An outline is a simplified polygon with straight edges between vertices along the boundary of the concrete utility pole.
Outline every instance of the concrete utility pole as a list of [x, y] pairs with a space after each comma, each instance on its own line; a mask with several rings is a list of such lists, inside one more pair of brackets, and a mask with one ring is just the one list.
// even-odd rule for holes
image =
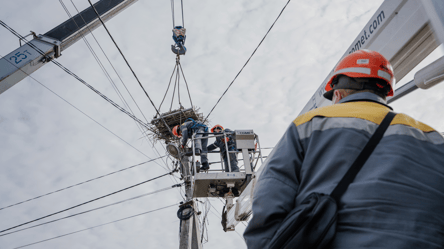
[[193, 192], [191, 178], [191, 164], [187, 156], [181, 156], [181, 162], [182, 166], [181, 169], [185, 184], [186, 198], [186, 202], [180, 206], [185, 206], [189, 205], [189, 208], [183, 209], [183, 215], [186, 216], [192, 212], [192, 214], [189, 218], [185, 220], [181, 220], [179, 249], [202, 249], [201, 241], [199, 237], [200, 231], [198, 224], [198, 220], [197, 215], [195, 212], [196, 208], [193, 198]]
[[[4, 92], [32, 73], [40, 68], [49, 61], [60, 56], [61, 52], [101, 25], [100, 21], [97, 16], [93, 8], [89, 7], [56, 27], [43, 35], [37, 35], [32, 31], [33, 40], [21, 46], [0, 60], [0, 94]], [[94, 5], [100, 16], [105, 21], [110, 19], [138, 0], [100, 0]], [[37, 52], [35, 48], [41, 51]]]

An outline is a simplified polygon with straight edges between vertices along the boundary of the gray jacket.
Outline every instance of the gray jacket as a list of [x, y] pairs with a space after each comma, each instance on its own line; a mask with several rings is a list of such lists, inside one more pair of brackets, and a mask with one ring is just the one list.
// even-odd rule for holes
[[[337, 233], [329, 248], [444, 248], [444, 139], [442, 135], [428, 126], [404, 114], [397, 114], [381, 141], [345, 193], [339, 205]], [[295, 119], [268, 157], [254, 190], [253, 209], [253, 216], [244, 234], [248, 248], [267, 248], [269, 242], [285, 217], [292, 209], [299, 205], [306, 196], [313, 192], [329, 194], [351, 165], [379, 124], [389, 110], [382, 99], [372, 93], [356, 93], [345, 98], [338, 104], [316, 109], [302, 115]]]

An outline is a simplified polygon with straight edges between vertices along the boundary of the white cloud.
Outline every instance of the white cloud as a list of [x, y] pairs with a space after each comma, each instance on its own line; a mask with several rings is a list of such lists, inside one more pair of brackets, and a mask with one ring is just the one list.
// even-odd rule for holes
[[[377, 8], [383, 1], [318, 0], [320, 1], [292, 1], [253, 58], [210, 116], [211, 124], [219, 124], [232, 129], [253, 129], [260, 136], [262, 147], [274, 146], [286, 128], [297, 115]], [[0, 206], [4, 206], [145, 161], [146, 157], [126, 144], [45, 89], [29, 77], [0, 95]], [[184, 1], [188, 53], [181, 60], [194, 104], [207, 114], [251, 54], [287, 1]], [[165, 1], [139, 1], [106, 24], [156, 105], [161, 102], [175, 63], [175, 55], [170, 52], [172, 25], [170, 3]], [[179, 221], [176, 216], [177, 207], [36, 245], [32, 248], [178, 248]], [[158, 156], [151, 145], [144, 139], [132, 120], [74, 79], [50, 63], [31, 75], [152, 159]], [[127, 171], [9, 209], [0, 210], [1, 228], [6, 228], [88, 200], [165, 173], [164, 169], [153, 162]], [[13, 235], [0, 237], [0, 248], [10, 248], [96, 225], [178, 202], [182, 199], [176, 189], [135, 201]], [[16, 0], [3, 3], [0, 12], [1, 19], [24, 36], [31, 30], [44, 33], [68, 18], [57, 1]], [[120, 105], [121, 102], [82, 41], [78, 41], [57, 60]], [[440, 109], [443, 104], [443, 84], [430, 91], [417, 91], [394, 104], [395, 110], [407, 113], [444, 132], [444, 124]], [[102, 27], [93, 32], [149, 121], [156, 113]], [[209, 241], [204, 248], [246, 248], [242, 240], [236, 232], [223, 233], [220, 223], [221, 202], [213, 199], [214, 210], [209, 215]], [[80, 208], [84, 210], [176, 184], [171, 178], [165, 178]], [[129, 103], [136, 116], [143, 119], [91, 36], [87, 36], [89, 41]], [[18, 47], [17, 38], [1, 27], [0, 54], [4, 56]], [[181, 88], [181, 99], [184, 106], [190, 106], [183, 82]], [[87, 1], [74, 0], [79, 9], [89, 7]], [[161, 110], [169, 109], [172, 90]], [[70, 1], [64, 0], [71, 12], [75, 13]], [[165, 153], [159, 142], [156, 146], [161, 154]], [[241, 224], [236, 228], [241, 234], [245, 226]], [[434, 57], [444, 54], [441, 48]]]

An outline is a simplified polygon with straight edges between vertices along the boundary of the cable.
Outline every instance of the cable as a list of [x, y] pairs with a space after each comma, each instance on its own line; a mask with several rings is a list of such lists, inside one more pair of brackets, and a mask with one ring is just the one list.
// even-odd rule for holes
[[[89, 43], [85, 36], [82, 33], [81, 36], [85, 43], [87, 47], [91, 53], [108, 80], [111, 85], [118, 96], [124, 104], [126, 108], [130, 109], [131, 113], [134, 114], [129, 106], [118, 88], [114, 82], [104, 66], [92, 47]], [[64, 9], [68, 16], [74, 23], [77, 27], [79, 29], [80, 29], [79, 25], [77, 23], [70, 13], [68, 9], [64, 3], [63, 0], [59, 0], [60, 3]], [[78, 11], [72, 0], [70, 1], [72, 2], [78, 13]], [[86, 23], [82, 16], [81, 16], [84, 22]], [[92, 31], [87, 27], [90, 32]]]
[[172, 80], [173, 77], [176, 70], [177, 64], [176, 62], [174, 69], [173, 68], [173, 72], [172, 75], [171, 75], [167, 89], [164, 96], [158, 109], [160, 110], [163, 103], [166, 97], [170, 87]]
[[97, 11], [94, 6], [91, 2], [91, 0], [88, 0], [91, 6], [94, 10], [98, 18], [107, 32], [113, 42], [125, 61], [127, 65], [131, 71], [142, 89], [156, 111], [156, 112], [162, 120], [169, 131], [171, 135], [173, 135], [172, 131], [163, 118], [160, 114], [154, 103], [148, 94], [143, 86], [135, 73], [127, 60], [123, 53], [120, 49], [113, 37], [107, 28], [100, 15]]
[[181, 0], [181, 4], [182, 16], [182, 26], [185, 27], [184, 23], [184, 19], [183, 6], [183, 0]]
[[181, 70], [184, 81], [186, 85], [187, 90], [191, 105], [192, 108], [193, 106], [192, 99], [190, 93], [188, 85], [184, 74], [180, 63], [179, 64], [180, 70]]
[[[223, 219], [219, 218], [219, 215], [210, 209], [210, 211], [222, 221], [222, 220]], [[243, 241], [245, 239], [241, 236], [243, 235], [241, 235], [235, 230], [234, 230]], [[215, 210], [217, 211], [217, 210], [210, 202], [211, 207]]]
[[175, 27], [175, 23], [174, 10], [174, 0], [171, 0], [171, 5], [172, 15], [173, 27]]
[[41, 243], [51, 240], [63, 237], [77, 233], [99, 227], [125, 220], [139, 216], [157, 211], [158, 211], [171, 207], [178, 205], [177, 203], [172, 205], [171, 205], [156, 209], [145, 212], [131, 216], [124, 218], [116, 220], [110, 222], [95, 226], [80, 230], [66, 234], [61, 235], [47, 239], [35, 242], [21, 246], [13, 248], [15, 249], [18, 249]]
[[[89, 49], [107, 77], [109, 81], [116, 91], [122, 101], [134, 116], [134, 113], [129, 105], [126, 101], [116, 85], [107, 71], [96, 54], [82, 33], [82, 37], [87, 45]], [[92, 36], [103, 53], [107, 59], [109, 63], [118, 77], [133, 101], [144, 118], [147, 124], [149, 122], [141, 110], [139, 106], [128, 89], [120, 76], [110, 60], [100, 44], [90, 29], [87, 27]], [[77, 23], [75, 21], [64, 4], [62, 0], [59, 0], [62, 5], [67, 13], [78, 27]], [[72, 0], [70, 0], [79, 15], [86, 24], [86, 22], [83, 17]], [[135, 121], [136, 125], [141, 133], [144, 134], [142, 127], [139, 123]], [[150, 140], [148, 136], [144, 136], [149, 142]], [[166, 163], [166, 167], [169, 169], [166, 171], [171, 171]], [[164, 167], [159, 164], [156, 162], [159, 166]]]
[[[7, 61], [13, 66], [20, 70], [21, 71], [29, 77], [38, 83], [49, 91], [54, 94], [61, 99], [74, 108], [100, 126], [106, 130], [125, 143], [149, 159], [151, 159], [151, 158], [120, 137], [94, 119], [78, 108], [62, 97], [56, 93], [39, 81], [32, 76], [16, 66], [7, 60], [5, 61]], [[1, 54], [0, 57], [4, 58]], [[0, 21], [1, 23], [1, 19]]]
[[269, 29], [258, 45], [253, 52], [249, 58], [238, 73], [237, 74], [233, 80], [229, 85], [228, 88], [227, 88], [219, 99], [206, 117], [204, 121], [205, 122], [218, 104], [222, 98], [234, 82], [237, 78], [248, 63], [257, 50], [273, 27], [291, 0], [288, 0], [288, 1], [283, 8], [278, 16]]
[[51, 216], [70, 210], [75, 208], [104, 198], [113, 195], [124, 191], [135, 187], [151, 181], [155, 180], [173, 173], [173, 171], [168, 173], [167, 173], [150, 179], [131, 186], [125, 188], [111, 193], [94, 199], [71, 207], [42, 217], [23, 223], [0, 231], [0, 233], [28, 224]]
[[15, 233], [26, 230], [44, 225], [58, 221], [76, 216], [94, 211], [108, 207], [123, 203], [129, 201], [137, 199], [150, 195], [172, 189], [176, 187], [180, 187], [182, 184], [177, 184], [172, 186], [155, 191], [147, 193], [127, 199], [113, 203], [99, 207], [85, 211], [71, 215], [61, 218], [46, 222], [36, 225], [17, 230], [8, 233], [0, 234], [0, 237]]
[[[107, 78], [122, 101], [134, 116], [134, 113], [129, 105], [124, 98], [122, 94], [104, 66], [92, 47], [89, 43], [85, 36], [82, 33], [82, 37], [85, 43], [101, 68]], [[109, 59], [107, 55], [98, 41], [88, 26], [87, 27], [87, 28], [99, 47], [111, 66], [125, 88], [127, 92], [130, 96], [138, 108], [140, 112], [147, 122], [148, 122], [146, 118], [138, 105], [129, 91], [122, 79]], [[64, 4], [62, 0], [59, 0], [68, 15], [74, 22], [79, 29], [79, 25], [75, 21]], [[74, 3], [73, 0], [70, 0], [72, 4], [81, 18], [86, 24], [86, 22]]]
[[58, 190], [54, 191], [23, 201], [4, 207], [0, 208], [0, 210], [6, 209], [20, 204], [46, 196], [65, 190], [70, 188], [84, 184], [110, 175], [127, 170], [153, 161], [167, 156], [163, 156], [135, 165], [116, 171], [94, 178], [66, 187]]
[[[148, 123], [147, 119], [141, 110], [139, 106], [126, 86], [122, 79], [113, 65], [105, 52], [96, 38], [88, 26], [88, 29], [103, 53], [107, 59], [111, 66], [123, 85], [140, 112], [144, 118], [144, 120]], [[144, 135], [144, 138], [151, 142], [156, 153], [160, 156], [160, 154], [157, 149], [157, 148], [154, 147], [154, 143], [148, 136]], [[86, 22], [72, 0], [71, 1], [71, 2], [79, 15], [85, 23], [87, 23]], [[122, 100], [133, 115], [135, 114], [124, 99]], [[136, 122], [135, 122], [138, 128], [143, 135], [145, 133], [144, 132], [141, 126]], [[111, 78], [104, 67], [103, 66], [104, 71], [108, 77], [112, 82], [115, 85]], [[167, 162], [165, 160], [165, 165], [168, 170], [166, 171], [171, 171], [171, 170], [168, 166]], [[94, 54], [95, 54], [92, 48], [90, 49], [94, 56]], [[98, 63], [101, 64], [100, 59], [99, 60], [97, 56]], [[87, 44], [89, 44], [88, 43], [85, 37], [84, 39]], [[157, 164], [162, 167], [161, 165], [156, 162], [156, 164]], [[177, 183], [177, 181], [175, 178], [175, 182]], [[67, 11], [67, 12], [69, 16], [69, 12]], [[115, 86], [117, 89], [118, 90], [117, 86]], [[124, 97], [122, 96], [121, 100]]]
[[[38, 83], [43, 87], [61, 99], [75, 109], [81, 113], [100, 126], [125, 143], [143, 155], [149, 159], [151, 159], [151, 157], [150, 157], [120, 137], [94, 119], [78, 108], [62, 97], [49, 88], [32, 76], [16, 66], [17, 65], [12, 64], [10, 61], [6, 60], [7, 61], [13, 66], [17, 68], [19, 70]], [[169, 169], [164, 168], [164, 167], [156, 162], [159, 166], [167, 170], [168, 171]], [[4, 57], [0, 55], [3, 59]], [[157, 153], [157, 149], [155, 149], [156, 151]], [[158, 155], [160, 156], [159, 152]]]
[[[126, 114], [147, 129], [150, 130], [150, 127], [145, 123], [130, 113], [110, 99], [103, 94], [99, 91], [90, 85], [78, 76], [65, 67], [57, 61], [55, 60], [51, 60], [53, 63], [72, 76], [89, 88], [104, 99], [122, 112]], [[12, 33], [22, 40], [23, 40], [32, 48], [38, 52], [43, 56], [46, 57], [46, 56], [42, 50], [41, 50], [33, 44], [28, 41], [22, 36], [10, 27], [0, 20], [0, 25], [4, 26], [7, 29]], [[158, 135], [162, 137], [164, 136], [160, 134], [159, 134]], [[155, 133], [157, 132], [151, 131]]]

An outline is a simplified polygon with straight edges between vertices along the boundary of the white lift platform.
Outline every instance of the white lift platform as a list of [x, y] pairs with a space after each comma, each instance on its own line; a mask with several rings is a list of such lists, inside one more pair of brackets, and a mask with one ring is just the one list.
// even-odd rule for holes
[[[243, 154], [243, 167], [240, 167], [240, 172], [231, 172], [230, 160], [227, 160], [229, 165], [228, 172], [225, 172], [222, 157], [221, 160], [222, 169], [214, 169], [203, 172], [199, 172], [199, 166], [196, 162], [196, 155], [194, 155], [194, 142], [196, 139], [194, 134], [192, 138], [193, 157], [193, 168], [192, 172], [198, 172], [195, 174], [191, 174], [192, 178], [193, 198], [202, 197], [221, 197], [225, 198], [228, 196], [237, 197], [240, 195], [254, 175], [254, 169], [259, 160], [263, 160], [258, 137], [252, 130], [237, 130], [232, 132], [235, 138], [236, 151], [226, 151], [228, 158], [228, 153]], [[222, 136], [226, 138], [228, 134], [224, 132], [222, 133], [206, 133], [208, 138], [214, 138]], [[225, 142], [226, 149], [228, 147], [227, 141]], [[221, 153], [218, 151], [216, 152], [209, 152], [212, 153]]]

